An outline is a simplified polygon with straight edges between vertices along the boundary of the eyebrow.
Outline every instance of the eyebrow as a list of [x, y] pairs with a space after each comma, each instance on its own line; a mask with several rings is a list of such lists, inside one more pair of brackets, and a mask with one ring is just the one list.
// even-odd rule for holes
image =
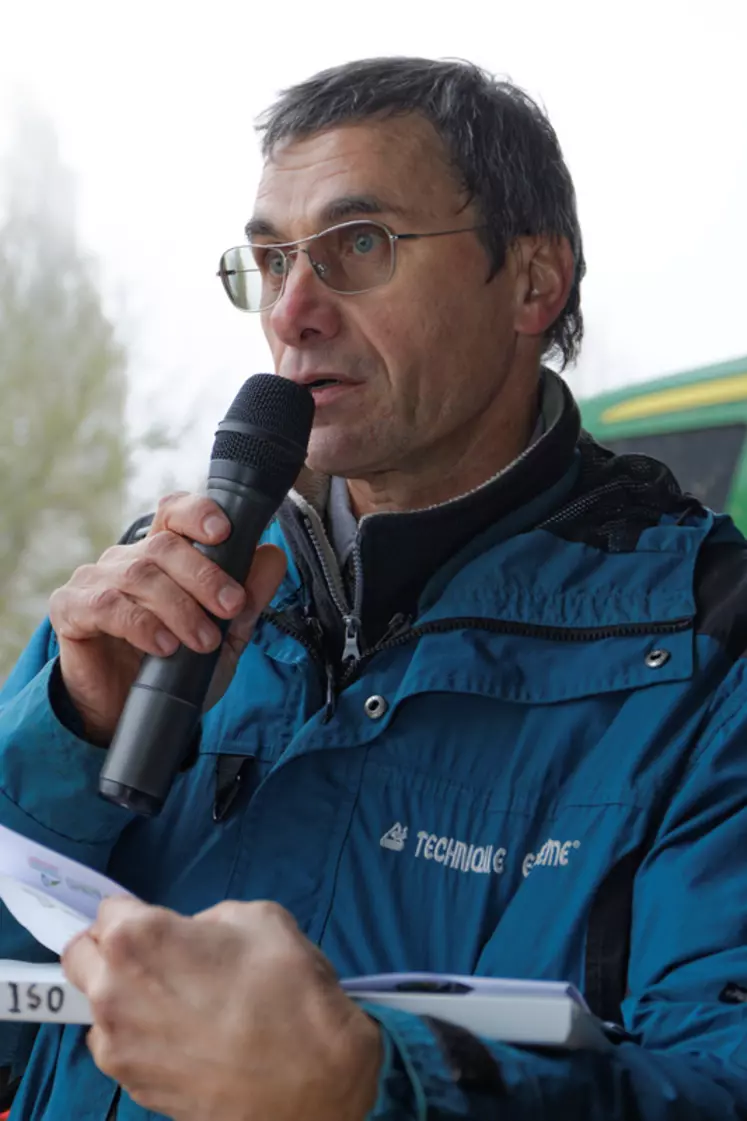
[[[359, 215], [371, 215], [392, 214], [403, 217], [406, 213], [402, 207], [371, 194], [362, 195], [346, 195], [333, 200], [323, 208], [319, 216], [322, 227], [334, 224]], [[283, 236], [272, 222], [259, 216], [255, 216], [248, 221], [245, 228], [245, 234], [249, 241], [259, 236], [272, 237], [282, 244]]]

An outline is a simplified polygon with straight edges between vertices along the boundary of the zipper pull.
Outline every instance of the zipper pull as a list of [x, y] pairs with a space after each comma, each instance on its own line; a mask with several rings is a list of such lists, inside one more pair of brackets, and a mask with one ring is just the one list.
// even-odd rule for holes
[[345, 633], [344, 646], [342, 656], [342, 662], [360, 661], [361, 653], [359, 640], [360, 634], [360, 620], [354, 615], [346, 615], [342, 617], [345, 625]]

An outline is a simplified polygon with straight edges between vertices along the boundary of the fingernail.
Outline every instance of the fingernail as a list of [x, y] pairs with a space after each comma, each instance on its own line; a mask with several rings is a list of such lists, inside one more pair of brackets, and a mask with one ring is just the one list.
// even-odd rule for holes
[[237, 609], [243, 604], [245, 596], [243, 590], [233, 585], [225, 585], [218, 594], [218, 600], [223, 609], [227, 611], [232, 611]]
[[155, 640], [156, 644], [163, 655], [169, 655], [174, 652], [178, 644], [177, 638], [166, 630], [159, 630], [155, 636]]
[[219, 633], [216, 628], [206, 625], [198, 628], [198, 638], [201, 645], [206, 649], [213, 649], [216, 645], [219, 638]]
[[229, 527], [228, 519], [216, 514], [211, 514], [204, 519], [203, 528], [206, 535], [211, 538], [216, 538], [224, 536]]

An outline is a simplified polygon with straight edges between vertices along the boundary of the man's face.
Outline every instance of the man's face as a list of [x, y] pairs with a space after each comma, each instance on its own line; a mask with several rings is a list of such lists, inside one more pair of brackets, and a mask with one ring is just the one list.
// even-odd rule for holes
[[[317, 408], [308, 461], [311, 469], [355, 479], [370, 479], [382, 473], [419, 473], [463, 457], [474, 436], [495, 408], [515, 352], [515, 271], [509, 262], [488, 285], [489, 260], [476, 231], [397, 244], [395, 274], [387, 284], [354, 296], [334, 293], [316, 276], [305, 253], [297, 254], [280, 301], [261, 316], [278, 375], [306, 383], [324, 377], [340, 379], [341, 385], [315, 393]], [[416, 115], [340, 127], [279, 146], [264, 167], [254, 215], [273, 232], [254, 241], [291, 242], [318, 232], [337, 222], [369, 217], [382, 221], [395, 233], [426, 232], [475, 226], [481, 221], [473, 206], [468, 206], [437, 135], [428, 121]], [[369, 199], [366, 213], [351, 200]], [[371, 214], [370, 199], [378, 200], [380, 211]]]

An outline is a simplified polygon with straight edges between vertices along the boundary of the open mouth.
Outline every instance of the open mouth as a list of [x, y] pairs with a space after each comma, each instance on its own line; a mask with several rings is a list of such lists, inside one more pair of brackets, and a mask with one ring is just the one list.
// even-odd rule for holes
[[343, 384], [342, 382], [337, 379], [331, 378], [322, 378], [308, 384], [308, 388], [312, 390]]

